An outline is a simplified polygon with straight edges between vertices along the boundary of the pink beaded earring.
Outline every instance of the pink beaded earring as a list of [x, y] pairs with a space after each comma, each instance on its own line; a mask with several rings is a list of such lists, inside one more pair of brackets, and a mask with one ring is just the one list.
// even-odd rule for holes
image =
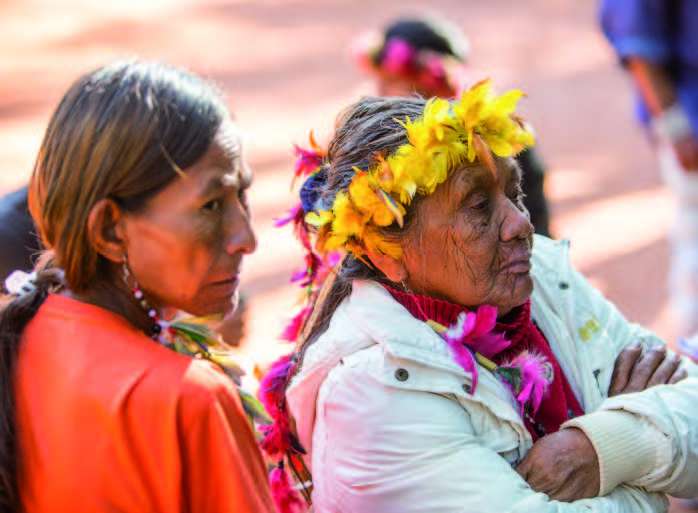
[[134, 276], [131, 274], [126, 257], [122, 264], [122, 275], [124, 282], [129, 288], [133, 296], [136, 300], [141, 308], [147, 313], [148, 317], [152, 320], [153, 324], [150, 331], [150, 337], [164, 344], [165, 342], [160, 338], [163, 331], [163, 322], [157, 309], [151, 306], [146, 299], [143, 292]]

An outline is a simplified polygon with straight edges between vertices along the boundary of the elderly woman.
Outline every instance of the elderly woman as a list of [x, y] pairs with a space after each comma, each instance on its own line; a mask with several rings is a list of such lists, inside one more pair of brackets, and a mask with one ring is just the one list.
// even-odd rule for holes
[[[317, 297], [291, 369], [284, 406], [292, 416], [313, 478], [312, 500], [317, 513], [516, 512], [665, 512], [665, 493], [688, 495], [696, 493], [696, 381], [683, 379], [685, 372], [655, 336], [628, 322], [569, 264], [567, 244], [535, 236], [521, 200], [519, 171], [511, 156], [534, 141], [513, 112], [520, 93], [514, 90], [498, 98], [484, 81], [465, 93], [458, 101], [365, 98], [341, 115], [323, 167], [306, 181], [301, 192], [307, 222], [314, 226], [318, 252], [341, 249], [347, 252], [335, 277], [328, 279]], [[300, 450], [292, 446], [290, 463], [298, 463]]]

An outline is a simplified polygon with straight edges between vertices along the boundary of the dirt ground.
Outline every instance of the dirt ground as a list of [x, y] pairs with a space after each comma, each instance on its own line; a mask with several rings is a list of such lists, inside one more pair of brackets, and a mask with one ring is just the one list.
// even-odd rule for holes
[[332, 0], [328, 1], [161, 0], [105, 2], [82, 0], [0, 0], [0, 192], [11, 190], [26, 181], [50, 113], [71, 81], [84, 71], [115, 58], [135, 56], [160, 59], [191, 68], [216, 81], [227, 94], [231, 108], [247, 135], [247, 157], [257, 176], [251, 197], [260, 249], [245, 264], [243, 289], [249, 299], [251, 318], [243, 353], [252, 360], [268, 361], [286, 349], [275, 341], [296, 298], [296, 290], [287, 284], [288, 275], [301, 261], [290, 233], [273, 228], [272, 219], [290, 205], [289, 180], [292, 163], [291, 143], [305, 143], [309, 129], [327, 138], [337, 111], [360, 95], [372, 93], [371, 83], [355, 70], [346, 49], [354, 36], [400, 14], [422, 13], [427, 3], [431, 12], [445, 14], [466, 31], [472, 43], [472, 79], [491, 76], [501, 88], [516, 86], [529, 92], [522, 109], [537, 130], [540, 149], [549, 167], [547, 189], [552, 202], [554, 234], [571, 240], [574, 262], [629, 318], [648, 326], [672, 342], [675, 337], [665, 287], [668, 253], [666, 237], [674, 201], [661, 184], [651, 150], [633, 118], [630, 84], [619, 69], [596, 24], [595, 3], [569, 0], [405, 1]]

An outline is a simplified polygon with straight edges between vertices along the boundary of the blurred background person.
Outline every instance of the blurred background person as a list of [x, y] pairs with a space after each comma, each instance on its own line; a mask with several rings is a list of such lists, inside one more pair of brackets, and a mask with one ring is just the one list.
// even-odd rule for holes
[[23, 186], [19, 189], [0, 197], [0, 282], [4, 282], [5, 278], [14, 270], [29, 270], [33, 268], [35, 258], [39, 251], [40, 246], [36, 233], [33, 222], [29, 213], [27, 202], [27, 187]]
[[[434, 16], [400, 18], [389, 23], [383, 31], [365, 33], [352, 44], [352, 54], [362, 70], [374, 77], [378, 94], [382, 96], [409, 96], [416, 93], [426, 98], [435, 96], [453, 99], [465, 87], [470, 86], [466, 67], [470, 54], [470, 45], [466, 36], [457, 26]], [[537, 150], [530, 148], [516, 157], [523, 173], [524, 203], [530, 214], [536, 233], [550, 237], [549, 207], [544, 188], [545, 166]]]
[[[659, 170], [665, 182], [676, 197], [678, 207], [670, 237], [672, 248], [669, 282], [670, 295], [678, 323], [678, 333], [682, 338], [698, 333], [698, 4], [692, 0], [602, 0], [600, 15], [603, 31], [630, 75], [637, 92], [637, 116], [647, 131], [657, 156]], [[698, 359], [698, 337], [680, 341], [681, 348]]]

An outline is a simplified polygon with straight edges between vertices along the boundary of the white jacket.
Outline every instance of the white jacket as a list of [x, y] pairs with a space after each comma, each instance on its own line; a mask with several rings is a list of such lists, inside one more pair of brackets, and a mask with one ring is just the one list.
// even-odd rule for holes
[[[656, 387], [643, 392], [606, 399], [614, 363], [622, 348], [640, 340], [645, 346], [664, 343], [650, 333], [630, 323], [570, 266], [567, 243], [537, 237], [534, 243], [532, 316], [546, 337], [586, 415], [567, 423], [583, 429], [596, 447], [601, 467], [602, 496], [565, 504], [533, 491], [513, 469], [533, 445], [510, 394], [492, 374], [480, 367], [477, 393], [470, 394], [471, 376], [455, 363], [445, 343], [424, 323], [414, 318], [377, 283], [355, 281], [352, 294], [337, 309], [326, 332], [308, 349], [301, 370], [291, 382], [287, 397], [314, 479], [313, 501], [316, 513], [455, 513], [554, 512], [643, 513], [667, 511], [667, 500], [661, 492], [682, 496], [698, 495], [698, 380], [690, 378], [677, 385]], [[696, 366], [687, 364], [693, 376]]]

